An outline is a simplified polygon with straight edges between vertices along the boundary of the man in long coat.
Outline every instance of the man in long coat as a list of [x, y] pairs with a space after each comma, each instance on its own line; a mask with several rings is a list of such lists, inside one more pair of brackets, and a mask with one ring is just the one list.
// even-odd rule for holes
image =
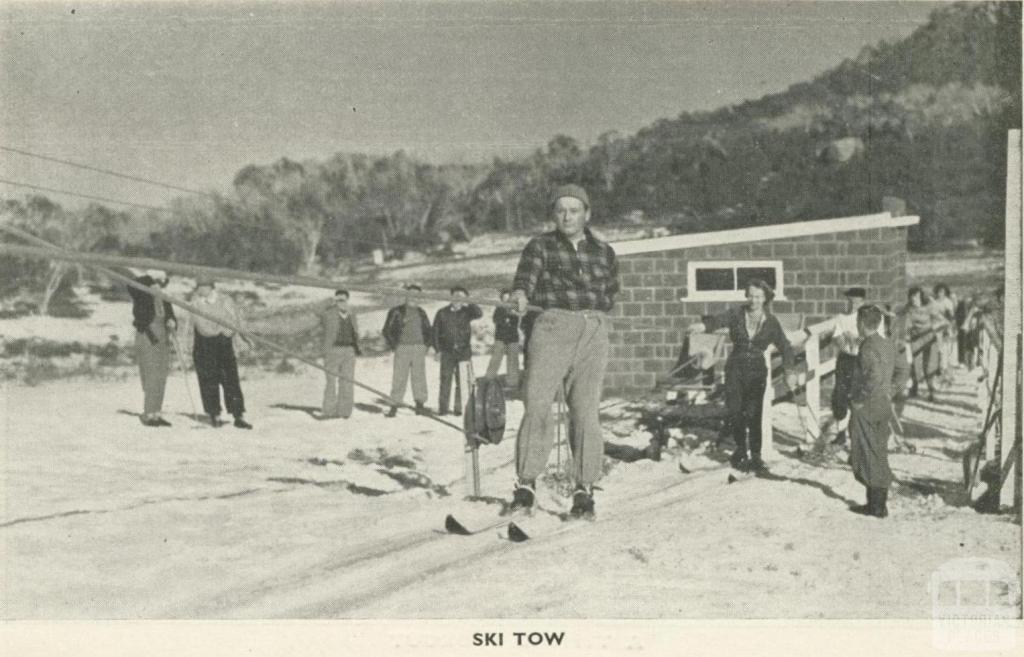
[[899, 358], [896, 343], [879, 335], [883, 312], [877, 306], [863, 306], [857, 313], [858, 330], [863, 339], [860, 345], [851, 390], [851, 417], [849, 427], [851, 446], [851, 461], [855, 478], [867, 488], [867, 504], [853, 507], [854, 512], [881, 518], [887, 517], [887, 493], [892, 480], [892, 475], [888, 462], [889, 423], [892, 416], [891, 401], [894, 395], [906, 382], [909, 372], [909, 366], [904, 358]]

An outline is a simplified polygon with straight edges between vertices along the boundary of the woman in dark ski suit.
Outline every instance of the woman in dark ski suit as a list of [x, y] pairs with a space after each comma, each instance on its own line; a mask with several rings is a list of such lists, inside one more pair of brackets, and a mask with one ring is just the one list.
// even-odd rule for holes
[[768, 373], [764, 353], [771, 344], [782, 354], [787, 384], [792, 390], [796, 385], [795, 375], [791, 373], [794, 361], [792, 348], [777, 318], [768, 311], [774, 292], [764, 281], [754, 279], [748, 284], [746, 290], [747, 304], [733, 308], [722, 314], [691, 325], [688, 330], [692, 333], [728, 328], [733, 348], [725, 366], [726, 405], [730, 430], [737, 446], [729, 461], [736, 468], [764, 472], [765, 466], [761, 458], [761, 430], [763, 397], [765, 393]]

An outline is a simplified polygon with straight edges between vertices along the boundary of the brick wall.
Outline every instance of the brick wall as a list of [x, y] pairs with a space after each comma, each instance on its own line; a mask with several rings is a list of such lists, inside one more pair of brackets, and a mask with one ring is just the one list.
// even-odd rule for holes
[[607, 389], [621, 391], [648, 389], [654, 386], [656, 375], [670, 370], [679, 354], [687, 326], [704, 315], [724, 312], [730, 303], [678, 301], [687, 295], [687, 263], [692, 260], [782, 260], [785, 299], [773, 303], [774, 313], [802, 313], [808, 326], [845, 310], [846, 303], [842, 293], [847, 287], [860, 286], [868, 288], [869, 300], [897, 305], [903, 303], [906, 289], [906, 228], [874, 228], [863, 230], [749, 243], [693, 248], [625, 256], [619, 259], [622, 290], [612, 314], [611, 350], [605, 384]]

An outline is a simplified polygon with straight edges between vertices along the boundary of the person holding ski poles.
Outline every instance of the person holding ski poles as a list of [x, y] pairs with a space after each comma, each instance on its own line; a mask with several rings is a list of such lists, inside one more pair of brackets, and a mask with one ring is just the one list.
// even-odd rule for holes
[[[134, 348], [144, 394], [144, 408], [140, 419], [144, 426], [153, 428], [172, 426], [161, 414], [170, 362], [170, 341], [178, 325], [171, 303], [157, 300], [153, 295], [145, 293], [132, 287], [128, 287], [128, 292], [132, 300], [133, 325], [136, 329]], [[151, 270], [134, 280], [140, 284], [154, 288], [165, 288], [169, 281], [167, 274], [158, 270]]]
[[797, 386], [796, 376], [792, 371], [795, 355], [778, 319], [768, 310], [775, 293], [767, 283], [753, 278], [746, 286], [747, 303], [741, 307], [735, 307], [720, 315], [709, 317], [688, 327], [689, 333], [712, 332], [720, 328], [728, 328], [733, 348], [725, 364], [726, 405], [729, 425], [735, 444], [735, 450], [729, 460], [735, 469], [764, 473], [767, 469], [761, 457], [762, 435], [761, 428], [763, 404], [768, 375], [764, 354], [768, 347], [773, 345], [782, 355], [787, 386], [792, 390]]
[[535, 480], [542, 474], [552, 448], [551, 409], [558, 390], [564, 385], [570, 420], [570, 444], [573, 455], [573, 476], [575, 487], [570, 515], [576, 518], [594, 517], [593, 485], [602, 474], [603, 440], [598, 411], [609, 349], [609, 321], [607, 315], [620, 288], [615, 252], [610, 245], [594, 236], [587, 226], [592, 212], [587, 192], [578, 185], [562, 185], [553, 192], [550, 203], [556, 230], [535, 237], [525, 246], [516, 271], [511, 298], [521, 315], [530, 304], [545, 309], [534, 320], [527, 348], [529, 361], [524, 388], [525, 411], [516, 442], [516, 485], [509, 511], [532, 509], [535, 499]]

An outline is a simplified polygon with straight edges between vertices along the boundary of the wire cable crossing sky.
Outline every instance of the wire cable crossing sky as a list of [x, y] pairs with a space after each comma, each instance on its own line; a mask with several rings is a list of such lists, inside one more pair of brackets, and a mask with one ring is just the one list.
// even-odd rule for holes
[[[70, 9], [62, 3], [8, 2], [0, 6], [0, 136], [7, 147], [113, 171], [130, 171], [139, 182], [176, 181], [175, 188], [138, 189], [139, 202], [160, 205], [181, 190], [227, 191], [241, 167], [288, 159], [322, 159], [339, 152], [391, 153], [400, 149], [433, 162], [481, 162], [529, 153], [562, 133], [589, 144], [608, 130], [629, 134], [655, 121], [698, 110], [708, 110], [781, 91], [857, 55], [866, 46], [909, 35], [938, 4], [925, 2], [787, 3], [785, 13], [767, 3], [564, 2], [454, 3], [99, 3]], [[42, 186], [91, 190], [102, 196], [119, 197], [117, 184], [88, 169], [56, 173], [42, 159], [0, 158], [0, 176]]]

